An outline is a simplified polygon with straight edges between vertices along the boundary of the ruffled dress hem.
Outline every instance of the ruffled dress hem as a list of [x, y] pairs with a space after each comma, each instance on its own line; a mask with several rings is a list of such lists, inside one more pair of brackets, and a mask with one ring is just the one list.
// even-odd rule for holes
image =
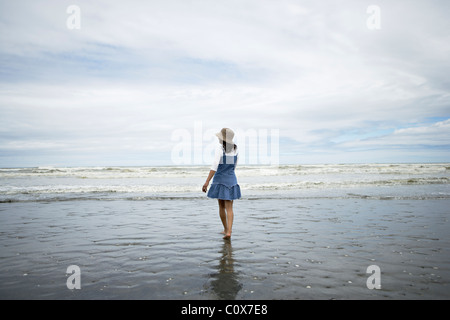
[[241, 198], [241, 195], [240, 186], [237, 184], [233, 186], [227, 186], [223, 184], [217, 183], [212, 183], [207, 195], [210, 198], [212, 198], [224, 200], [233, 200]]

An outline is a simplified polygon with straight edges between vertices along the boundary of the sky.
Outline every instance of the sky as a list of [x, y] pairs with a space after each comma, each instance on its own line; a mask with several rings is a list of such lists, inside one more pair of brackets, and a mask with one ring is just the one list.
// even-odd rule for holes
[[[235, 139], [242, 153], [250, 155], [251, 133], [256, 133], [258, 141], [257, 149], [265, 143], [279, 142], [271, 154], [280, 164], [450, 162], [450, 18], [450, 2], [446, 0], [323, 0], [168, 0], [130, 1], [0, 0], [0, 167], [177, 165], [181, 154], [189, 154], [184, 164], [208, 164], [209, 157], [195, 156], [196, 151], [207, 154], [209, 146], [217, 141], [213, 134], [225, 126], [236, 131]], [[243, 163], [260, 164], [259, 157], [252, 163], [249, 156]]]

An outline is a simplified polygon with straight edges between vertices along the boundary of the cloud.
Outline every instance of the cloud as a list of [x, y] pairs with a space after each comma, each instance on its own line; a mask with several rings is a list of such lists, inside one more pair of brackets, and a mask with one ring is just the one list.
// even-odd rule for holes
[[[99, 160], [103, 155], [134, 153], [143, 157], [155, 152], [161, 152], [161, 162], [170, 161], [171, 133], [178, 128], [192, 129], [196, 121], [201, 121], [206, 131], [227, 126], [244, 129], [275, 128], [280, 130], [282, 151], [293, 155], [290, 161], [300, 161], [307, 152], [332, 153], [342, 162], [348, 150], [375, 148], [391, 152], [394, 144], [430, 152], [430, 148], [445, 148], [446, 127], [434, 127], [427, 118], [450, 119], [448, 84], [450, 46], [446, 31], [450, 27], [446, 14], [450, 5], [445, 0], [428, 4], [420, 1], [378, 1], [381, 11], [381, 31], [371, 31], [366, 28], [367, 5], [355, 0], [343, 2], [241, 0], [227, 1], [98, 1], [81, 3], [81, 30], [69, 30], [66, 25], [68, 1], [30, 1], [20, 0], [0, 3], [0, 28], [9, 31], [0, 33], [0, 84], [0, 165], [8, 165], [13, 157], [21, 152], [36, 156], [40, 154], [70, 154], [65, 161], [70, 164], [76, 153]], [[2, 160], [1, 154], [8, 154], [8, 160]]]
[[423, 148], [450, 147], [450, 143], [449, 139], [450, 135], [450, 119], [430, 124], [398, 129], [393, 131], [391, 134], [385, 135], [378, 137], [359, 140], [345, 143], [341, 146], [351, 148], [371, 148], [375, 147], [379, 149], [388, 147], [405, 148], [415, 148], [419, 147]]

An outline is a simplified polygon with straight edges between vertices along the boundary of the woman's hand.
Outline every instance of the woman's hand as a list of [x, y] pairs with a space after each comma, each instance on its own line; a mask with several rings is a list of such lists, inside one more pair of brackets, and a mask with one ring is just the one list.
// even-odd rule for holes
[[206, 181], [202, 188], [202, 191], [206, 193], [207, 191], [207, 190], [209, 183], [207, 182]]

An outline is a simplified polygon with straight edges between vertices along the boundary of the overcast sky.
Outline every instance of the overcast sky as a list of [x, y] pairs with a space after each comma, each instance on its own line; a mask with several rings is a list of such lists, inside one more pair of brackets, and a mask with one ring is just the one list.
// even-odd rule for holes
[[[0, 0], [0, 167], [37, 166], [173, 165], [173, 148], [179, 143], [173, 135], [181, 129], [192, 134], [192, 142], [199, 123], [206, 144], [213, 132], [228, 126], [238, 132], [279, 130], [279, 163], [421, 162], [450, 162], [450, 0], [337, 1], [269, 0], [232, 0], [66, 1]], [[368, 29], [367, 22], [373, 15], [366, 11], [370, 4], [380, 8], [380, 29]], [[80, 29], [70, 29], [73, 11], [66, 12], [71, 4], [80, 7]]]

